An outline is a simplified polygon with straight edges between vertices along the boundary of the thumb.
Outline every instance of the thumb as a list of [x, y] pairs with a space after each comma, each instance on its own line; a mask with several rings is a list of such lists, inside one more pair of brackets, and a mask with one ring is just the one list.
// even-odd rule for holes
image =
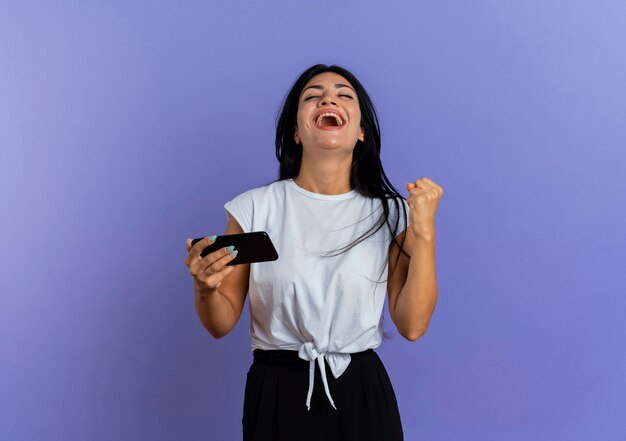
[[186, 243], [187, 250], [188, 252], [191, 248], [191, 239], [189, 238], [187, 238]]

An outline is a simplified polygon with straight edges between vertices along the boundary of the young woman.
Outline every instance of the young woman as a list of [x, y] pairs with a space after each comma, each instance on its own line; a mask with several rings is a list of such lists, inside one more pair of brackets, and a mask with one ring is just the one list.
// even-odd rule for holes
[[247, 374], [242, 420], [244, 441], [298, 441], [319, 440], [398, 441], [404, 438], [395, 393], [382, 361], [373, 349], [381, 345], [383, 334], [383, 309], [386, 292], [391, 317], [401, 335], [413, 342], [426, 332], [437, 301], [437, 286], [435, 266], [435, 212], [444, 190], [427, 177], [405, 185], [409, 195], [405, 200], [387, 179], [380, 160], [380, 133], [375, 109], [363, 86], [352, 73], [340, 66], [317, 64], [302, 72], [285, 98], [276, 131], [276, 155], [280, 164], [278, 181], [242, 193], [224, 205], [228, 218], [225, 234], [266, 230], [279, 252], [279, 261], [226, 266], [238, 251], [223, 248], [202, 258], [199, 253], [212, 241], [210, 236], [192, 246], [187, 240], [188, 256], [185, 261], [194, 279], [196, 310], [201, 321], [215, 339], [227, 335], [240, 318], [246, 295], [250, 293], [252, 364]]

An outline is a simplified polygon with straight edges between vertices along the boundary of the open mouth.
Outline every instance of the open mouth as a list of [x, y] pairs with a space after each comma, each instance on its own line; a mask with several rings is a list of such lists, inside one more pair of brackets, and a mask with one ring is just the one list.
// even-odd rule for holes
[[339, 114], [332, 112], [325, 112], [319, 114], [315, 120], [315, 126], [322, 128], [339, 128], [343, 126], [344, 122], [342, 118]]

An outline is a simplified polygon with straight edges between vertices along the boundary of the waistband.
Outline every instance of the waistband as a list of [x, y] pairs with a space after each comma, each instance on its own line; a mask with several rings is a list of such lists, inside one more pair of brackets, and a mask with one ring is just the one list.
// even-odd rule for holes
[[[277, 365], [308, 364], [309, 362], [299, 357], [299, 351], [295, 350], [265, 350], [256, 348], [253, 351], [254, 362], [272, 366]], [[362, 357], [370, 355], [374, 352], [373, 347], [364, 351], [352, 353], [350, 353], [351, 359], [358, 359]]]

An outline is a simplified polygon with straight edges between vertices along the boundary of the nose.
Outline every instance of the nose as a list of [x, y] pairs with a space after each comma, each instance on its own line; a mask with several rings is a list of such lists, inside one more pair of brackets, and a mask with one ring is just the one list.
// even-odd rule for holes
[[337, 105], [333, 97], [327, 93], [320, 102], [321, 107], [322, 106], [330, 104], [335, 105]]

